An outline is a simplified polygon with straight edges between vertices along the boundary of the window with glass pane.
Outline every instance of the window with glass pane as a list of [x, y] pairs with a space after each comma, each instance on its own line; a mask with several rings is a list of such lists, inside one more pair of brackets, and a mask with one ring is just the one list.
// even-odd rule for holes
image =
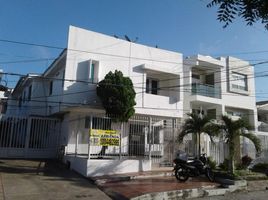
[[157, 95], [158, 93], [158, 88], [159, 90], [158, 85], [158, 80], [153, 79], [149, 78], [147, 78], [146, 81], [146, 93], [153, 94]]
[[232, 71], [231, 82], [231, 87], [234, 89], [246, 91], [248, 90], [247, 85], [247, 75], [237, 73], [233, 72]]

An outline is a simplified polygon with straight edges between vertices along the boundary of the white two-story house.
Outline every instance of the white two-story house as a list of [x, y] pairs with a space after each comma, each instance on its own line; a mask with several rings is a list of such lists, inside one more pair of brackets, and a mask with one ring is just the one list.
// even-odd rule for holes
[[[213, 58], [209, 56], [196, 55], [198, 56], [187, 57], [184, 61], [184, 109], [190, 112], [194, 112], [204, 114], [216, 120], [220, 119], [222, 115], [228, 115], [234, 119], [234, 120], [242, 117], [249, 121], [250, 125], [256, 128], [257, 122], [257, 112], [255, 104], [255, 95], [254, 68], [248, 62], [232, 57], [227, 57]], [[224, 142], [218, 144], [219, 146], [215, 149], [215, 145], [210, 142], [209, 138], [203, 135], [202, 139], [202, 151], [214, 157], [218, 163], [223, 161], [223, 160], [228, 154], [224, 146]], [[250, 154], [243, 146], [241, 154]], [[251, 156], [255, 157], [255, 152], [253, 152]]]
[[[153, 47], [143, 45], [106, 35], [71, 26], [69, 30], [67, 47], [42, 75], [29, 75], [20, 79], [10, 99], [10, 106], [9, 115], [15, 114], [19, 116], [48, 116], [62, 118], [61, 144], [65, 145], [66, 160], [71, 163], [71, 167], [85, 175], [99, 175], [115, 172], [108, 165], [117, 165], [117, 173], [128, 171], [150, 170], [154, 166], [171, 163], [175, 149], [175, 135], [176, 129], [183, 116], [183, 92], [179, 86], [183, 85], [182, 54]], [[110, 71], [114, 71], [119, 70], [126, 76], [131, 78], [136, 94], [135, 115], [126, 123], [121, 124], [112, 122], [110, 118], [105, 116], [105, 112], [96, 94], [96, 86]], [[117, 145], [101, 145], [93, 140], [98, 136], [91, 134], [94, 130], [98, 133], [107, 130], [116, 130], [113, 137], [119, 137]], [[16, 109], [10, 107], [15, 104]]]

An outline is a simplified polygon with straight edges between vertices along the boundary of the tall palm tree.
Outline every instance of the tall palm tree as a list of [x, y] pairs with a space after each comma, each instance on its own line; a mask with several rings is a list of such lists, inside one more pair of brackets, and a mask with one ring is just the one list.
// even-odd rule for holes
[[236, 147], [235, 141], [240, 138], [240, 136], [247, 138], [253, 143], [257, 152], [261, 152], [261, 145], [260, 141], [258, 137], [252, 133], [248, 131], [250, 128], [249, 124], [243, 119], [233, 120], [229, 117], [224, 115], [222, 118], [221, 123], [212, 125], [214, 126], [214, 130], [219, 133], [219, 132], [223, 133], [223, 136], [225, 140], [229, 147], [229, 164], [228, 169], [231, 174], [235, 173], [234, 172], [234, 155], [236, 151], [237, 150], [235, 149], [240, 147]]
[[198, 149], [196, 145], [196, 149], [195, 152], [197, 153], [197, 157], [199, 157], [201, 152], [201, 144], [200, 137], [201, 133], [207, 133], [211, 138], [211, 140], [213, 135], [214, 137], [216, 132], [213, 131], [215, 127], [214, 125], [213, 127], [209, 117], [205, 115], [200, 115], [193, 113], [188, 113], [190, 114], [186, 114], [190, 117], [186, 119], [183, 125], [182, 130], [179, 135], [178, 137], [178, 141], [181, 143], [183, 142], [183, 138], [187, 135], [190, 134], [194, 134], [196, 139], [195, 144], [197, 145], [198, 143]]

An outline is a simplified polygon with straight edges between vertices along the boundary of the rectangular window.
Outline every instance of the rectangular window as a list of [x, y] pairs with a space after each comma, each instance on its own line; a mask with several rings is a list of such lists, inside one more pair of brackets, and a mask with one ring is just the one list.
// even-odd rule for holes
[[22, 95], [21, 97], [20, 95], [18, 104], [19, 108], [22, 106]]
[[196, 74], [192, 74], [192, 78], [194, 79], [198, 79], [199, 80], [200, 79], [200, 75]]
[[159, 86], [158, 88], [159, 82], [159, 81], [154, 79], [148, 78], [146, 80], [146, 93], [153, 94], [157, 95], [158, 94]]
[[62, 88], [64, 88], [64, 84], [65, 74], [65, 70], [63, 71], [62, 80]]
[[23, 94], [23, 104], [26, 100], [26, 91], [24, 91]]
[[93, 84], [94, 82], [94, 78], [95, 68], [95, 64], [93, 63], [91, 63], [90, 68], [90, 79]]
[[245, 91], [249, 90], [248, 89], [247, 84], [247, 75], [237, 73], [233, 72], [232, 71], [231, 81], [230, 79], [232, 89], [240, 90]]
[[151, 86], [152, 85], [151, 93], [153, 94], [156, 94], [157, 96], [158, 90], [158, 81], [154, 80], [150, 81], [152, 82]]
[[53, 81], [50, 81], [49, 86], [49, 95], [52, 95], [53, 93]]
[[33, 85], [29, 86], [28, 93], [28, 101], [32, 100], [31, 99], [32, 93], [32, 86]]

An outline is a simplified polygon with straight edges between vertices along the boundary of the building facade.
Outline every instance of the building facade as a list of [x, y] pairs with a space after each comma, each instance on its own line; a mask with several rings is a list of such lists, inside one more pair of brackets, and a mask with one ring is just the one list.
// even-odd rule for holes
[[[67, 47], [42, 75], [29, 74], [19, 80], [9, 100], [7, 115], [54, 117], [62, 120], [60, 143], [65, 149], [65, 161], [70, 163], [72, 168], [86, 176], [95, 176], [105, 174], [142, 171], [150, 170], [154, 167], [171, 165], [174, 154], [178, 147], [176, 140], [181, 125], [187, 113], [194, 112], [208, 115], [217, 121], [222, 114], [227, 114], [233, 118], [246, 117], [253, 126], [257, 126], [257, 112], [255, 104], [254, 69], [248, 62], [232, 57], [220, 58], [198, 55], [183, 59], [182, 54], [153, 47], [143, 45], [83, 29], [70, 26]], [[96, 86], [110, 71], [114, 71], [119, 70], [126, 76], [131, 78], [136, 94], [135, 115], [126, 123], [115, 123], [106, 115], [96, 94]], [[220, 162], [226, 156], [220, 152], [225, 149], [222, 140], [215, 147], [205, 135], [202, 138], [202, 152], [206, 152]], [[193, 139], [190, 137], [185, 140], [184, 148], [192, 155]], [[105, 144], [103, 138], [108, 138]]]

